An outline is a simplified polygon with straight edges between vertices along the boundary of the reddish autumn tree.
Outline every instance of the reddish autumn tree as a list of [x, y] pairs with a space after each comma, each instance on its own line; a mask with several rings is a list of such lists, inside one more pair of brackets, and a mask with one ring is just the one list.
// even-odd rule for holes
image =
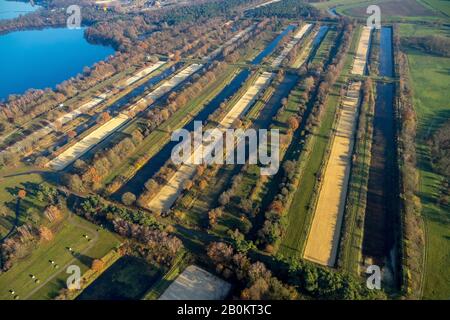
[[19, 189], [18, 196], [20, 199], [24, 199], [26, 196], [26, 191], [23, 189], [21, 189], [20, 191]]
[[96, 272], [101, 271], [104, 267], [104, 262], [100, 259], [95, 259], [92, 263], [91, 269]]

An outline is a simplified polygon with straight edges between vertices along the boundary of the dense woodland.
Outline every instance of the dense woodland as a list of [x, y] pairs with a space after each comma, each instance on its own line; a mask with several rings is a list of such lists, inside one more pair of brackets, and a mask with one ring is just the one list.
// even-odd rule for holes
[[442, 173], [444, 175], [450, 180], [450, 122], [446, 122], [433, 136], [431, 140], [432, 161], [438, 172]]

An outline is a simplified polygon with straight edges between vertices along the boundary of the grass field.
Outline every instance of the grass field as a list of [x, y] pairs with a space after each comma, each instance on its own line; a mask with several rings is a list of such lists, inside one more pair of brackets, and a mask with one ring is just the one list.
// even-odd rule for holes
[[161, 273], [159, 269], [149, 264], [145, 260], [130, 256], [124, 256], [118, 260], [78, 296], [76, 300], [119, 300], [140, 299], [152, 285], [156, 281], [160, 278]]
[[450, 4], [448, 0], [419, 0], [419, 2], [420, 2], [431, 7], [436, 10], [440, 11], [443, 14], [447, 16], [450, 16]]
[[360, 18], [365, 18], [369, 16], [366, 12], [369, 5], [378, 5], [381, 10], [381, 16], [382, 22], [395, 20], [417, 22], [419, 16], [421, 21], [434, 21], [444, 19], [449, 16], [450, 6], [446, 0], [360, 0], [331, 0], [331, 1], [312, 3], [315, 7], [326, 10], [332, 8], [336, 8], [336, 12], [341, 15], [350, 16]]
[[[93, 259], [102, 257], [110, 250], [119, 244], [119, 238], [108, 231], [104, 230], [77, 216], [69, 214], [68, 210], [62, 210], [63, 215], [61, 222], [51, 223], [44, 217], [43, 212], [48, 203], [39, 200], [35, 193], [36, 185], [41, 184], [47, 179], [46, 172], [38, 172], [29, 167], [20, 167], [6, 172], [1, 170], [0, 191], [0, 202], [6, 214], [0, 218], [2, 237], [10, 230], [15, 220], [15, 206], [18, 189], [25, 189], [27, 193], [26, 197], [20, 201], [18, 225], [25, 223], [38, 226], [43, 225], [50, 227], [54, 235], [54, 239], [49, 242], [42, 242], [36, 243], [34, 248], [21, 259], [13, 263], [13, 267], [6, 272], [0, 274], [0, 299], [14, 299], [9, 290], [14, 290], [20, 299], [44, 299], [53, 298], [65, 284], [67, 276], [65, 270], [69, 264], [79, 265], [82, 272], [90, 268]], [[48, 260], [53, 260], [60, 268], [56, 268]], [[73, 248], [75, 255], [69, 252], [68, 247]], [[39, 279], [38, 283], [29, 275], [33, 275]], [[88, 235], [91, 241], [86, 240], [82, 235]]]
[[[0, 299], [12, 299], [13, 297], [8, 290], [14, 290], [21, 299], [45, 299], [54, 298], [60, 289], [65, 285], [68, 275], [65, 271], [68, 265], [78, 265], [82, 273], [90, 267], [93, 259], [102, 257], [110, 250], [119, 244], [119, 239], [114, 235], [107, 231], [103, 230], [96, 231], [96, 227], [90, 223], [77, 216], [73, 216], [63, 221], [59, 231], [55, 236], [54, 240], [48, 243], [40, 243], [36, 249], [29, 255], [15, 264], [11, 269], [0, 275]], [[31, 274], [36, 276], [40, 281], [38, 285], [30, 276]], [[53, 260], [59, 267], [57, 269], [51, 264], [49, 260]], [[83, 237], [84, 233], [93, 240], [89, 241]], [[76, 254], [69, 253], [68, 247], [72, 248]], [[51, 278], [47, 283], [46, 281]]]
[[331, 49], [336, 39], [337, 35], [337, 34], [336, 30], [332, 29], [330, 29], [327, 33], [325, 37], [319, 46], [315, 55], [311, 62], [311, 63], [314, 67], [315, 64], [323, 63], [328, 56]]
[[450, 73], [442, 71], [450, 69], [450, 58], [437, 57], [426, 55], [416, 51], [407, 51], [414, 93], [414, 103], [419, 120], [418, 143], [419, 166], [421, 178], [420, 183], [420, 196], [423, 208], [422, 213], [425, 219], [427, 244], [426, 251], [426, 270], [425, 277], [424, 298], [448, 298], [450, 294], [450, 273], [448, 267], [450, 263], [450, 208], [441, 206], [436, 203], [440, 186], [444, 178], [431, 170], [429, 159], [429, 150], [426, 143], [427, 137], [441, 125], [443, 121], [450, 119], [450, 95], [448, 85], [450, 81]]

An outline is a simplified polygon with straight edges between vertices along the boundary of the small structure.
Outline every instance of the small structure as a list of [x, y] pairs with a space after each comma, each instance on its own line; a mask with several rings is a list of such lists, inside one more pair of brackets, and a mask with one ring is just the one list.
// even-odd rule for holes
[[192, 264], [186, 268], [165, 291], [160, 297], [159, 300], [222, 300], [226, 298], [229, 293], [232, 285], [201, 268]]

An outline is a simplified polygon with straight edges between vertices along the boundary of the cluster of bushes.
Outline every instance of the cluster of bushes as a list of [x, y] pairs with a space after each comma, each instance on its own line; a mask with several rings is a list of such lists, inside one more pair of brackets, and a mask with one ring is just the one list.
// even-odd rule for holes
[[406, 37], [402, 38], [401, 42], [402, 46], [408, 46], [426, 53], [432, 54], [445, 57], [450, 57], [450, 40], [448, 37], [433, 35], [429, 36], [417, 37]]
[[438, 129], [431, 139], [431, 147], [432, 161], [437, 171], [444, 175], [448, 178], [450, 178], [450, 122], [446, 122], [439, 130]]
[[289, 300], [309, 298], [335, 300], [385, 299], [386, 296], [383, 291], [369, 290], [366, 285], [350, 275], [342, 273], [298, 259], [289, 260], [276, 258], [270, 258], [256, 254], [247, 254], [236, 249], [232, 246], [222, 242], [215, 242], [208, 245], [207, 254], [217, 273], [227, 279], [231, 279], [238, 284], [236, 288], [237, 293], [241, 299], [263, 300], [267, 299], [278, 300]]
[[276, 258], [267, 263], [272, 271], [288, 284], [294, 286], [301, 294], [315, 299], [336, 300], [361, 300], [386, 299], [386, 294], [382, 291], [368, 289], [365, 283], [361, 282], [351, 275], [333, 270], [325, 267], [321, 267], [307, 261], [298, 259], [280, 259]]
[[80, 203], [76, 208], [77, 213], [90, 221], [97, 224], [105, 225], [119, 234], [124, 237], [134, 240], [133, 245], [147, 261], [152, 261], [159, 264], [170, 265], [177, 253], [182, 247], [181, 241], [176, 237], [169, 234], [165, 229], [163, 225], [156, 221], [154, 217], [143, 211], [124, 208], [111, 203], [107, 203], [97, 196], [90, 196]]
[[299, 295], [295, 288], [284, 283], [271, 274], [273, 273], [265, 267], [267, 266], [260, 262], [253, 262], [243, 253], [235, 251], [232, 246], [222, 242], [215, 242], [208, 245], [207, 254], [211, 261], [214, 265], [217, 273], [228, 279], [232, 279], [239, 284], [238, 292], [240, 299], [253, 300], [291, 300], [298, 299]]
[[416, 168], [417, 163], [415, 142], [416, 136], [417, 121], [412, 98], [412, 88], [409, 82], [409, 76], [408, 61], [406, 55], [400, 51], [400, 42], [398, 30], [394, 27], [394, 46], [396, 69], [399, 73], [400, 81], [396, 88], [396, 105], [398, 116], [398, 135], [399, 139], [398, 148], [398, 156], [400, 167], [400, 191], [401, 207], [403, 226], [402, 230], [403, 238], [402, 254], [403, 262], [403, 287], [406, 295], [419, 298], [423, 269], [424, 249], [425, 242], [423, 221], [421, 217], [421, 204], [420, 199], [417, 195], [419, 184], [419, 174]]
[[109, 149], [98, 152], [92, 159], [90, 163], [80, 159], [76, 160], [72, 168], [70, 173], [64, 174], [62, 183], [75, 192], [83, 192], [87, 190], [98, 190], [102, 188], [102, 179], [108, 175], [114, 167], [121, 163], [125, 159], [138, 147], [145, 137], [138, 128], [130, 137], [126, 137]]

